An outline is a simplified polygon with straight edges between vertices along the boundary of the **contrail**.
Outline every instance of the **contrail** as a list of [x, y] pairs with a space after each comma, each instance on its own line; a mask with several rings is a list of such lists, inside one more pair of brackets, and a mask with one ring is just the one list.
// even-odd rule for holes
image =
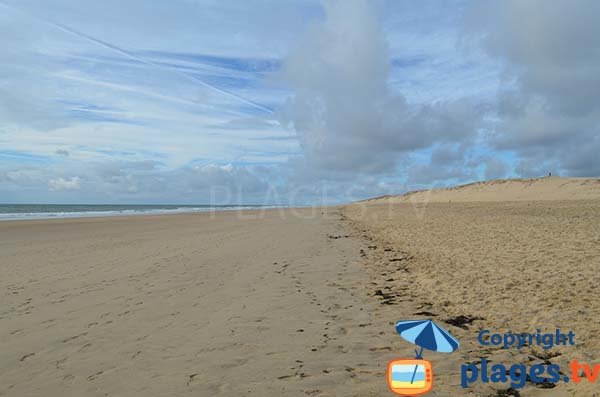
[[[134, 88], [130, 86], [91, 79], [88, 79], [63, 73], [59, 73], [58, 76], [64, 79], [80, 82], [81, 83], [94, 85], [108, 88], [115, 90], [140, 94], [149, 97], [154, 97], [159, 99], [181, 104], [190, 105], [197, 107], [199, 106], [216, 109], [218, 108], [213, 105], [207, 104], [196, 101], [193, 101], [177, 97], [158, 93], [142, 89]], [[220, 111], [238, 116], [243, 115], [241, 112], [229, 109], [219, 109]]]
[[[64, 32], [86, 40], [95, 44], [111, 50], [120, 54], [128, 58], [147, 65], [161, 69], [163, 69], [160, 65], [150, 60], [145, 59], [117, 46], [73, 29], [61, 24], [24, 11], [20, 9], [2, 2], [0, 4], [6, 7], [31, 16], [43, 22]], [[273, 110], [269, 108], [235, 94], [226, 90], [219, 88], [200, 79], [190, 74], [176, 70], [175, 69], [173, 72], [188, 80], [201, 85], [218, 93], [240, 101], [250, 106], [273, 115]]]

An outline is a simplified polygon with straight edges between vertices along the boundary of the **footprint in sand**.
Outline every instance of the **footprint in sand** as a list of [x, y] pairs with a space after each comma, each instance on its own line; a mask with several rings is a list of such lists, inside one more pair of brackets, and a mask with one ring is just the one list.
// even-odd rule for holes
[[92, 345], [92, 343], [87, 343], [83, 345], [78, 351], [78, 352], [82, 352], [91, 347]]
[[70, 374], [68, 374], [64, 376], [63, 377], [62, 379], [63, 383], [71, 383], [74, 379], [75, 378], [74, 375]]
[[198, 373], [194, 373], [187, 376], [187, 381], [186, 386], [188, 386], [189, 387], [194, 381], [198, 375], [201, 375]]
[[92, 381], [96, 380], [98, 377], [104, 373], [105, 372], [101, 370], [93, 374], [88, 376], [87, 379], [87, 380]]
[[84, 333], [69, 337], [61, 341], [64, 343], [74, 340], [82, 336], [88, 335], [87, 334], [87, 332], [84, 332]]
[[67, 358], [66, 357], [56, 361], [55, 364], [56, 369], [64, 369], [64, 364], [67, 360]]
[[27, 354], [21, 357], [22, 358], [18, 361], [22, 362], [31, 357], [35, 355], [35, 353], [30, 353], [28, 354]]

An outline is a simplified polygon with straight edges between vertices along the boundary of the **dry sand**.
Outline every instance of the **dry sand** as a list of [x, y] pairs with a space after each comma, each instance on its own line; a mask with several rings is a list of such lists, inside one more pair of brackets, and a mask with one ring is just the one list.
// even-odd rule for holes
[[[545, 201], [526, 201], [497, 187], [514, 185], [518, 182], [496, 183], [496, 201], [459, 203], [436, 192], [437, 203], [401, 198], [374, 200], [336, 209], [251, 212], [62, 220], [0, 222], [0, 282], [3, 290], [0, 317], [0, 395], [5, 396], [285, 396], [368, 396], [391, 395], [385, 385], [385, 365], [389, 359], [413, 356], [413, 347], [394, 333], [395, 320], [432, 317], [460, 339], [462, 345], [455, 354], [425, 353], [434, 364], [434, 396], [502, 396], [508, 386], [477, 384], [467, 391], [459, 387], [459, 364], [485, 357], [504, 363], [566, 362], [575, 357], [587, 362], [600, 362], [600, 304], [597, 298], [600, 260], [600, 196], [592, 200], [597, 184], [583, 180], [552, 188], [542, 185], [566, 181], [548, 177], [532, 184], [546, 192]], [[549, 358], [540, 349], [484, 350], [475, 343], [478, 328], [519, 332], [558, 328], [575, 331], [577, 347], [557, 349], [558, 356]], [[528, 383], [521, 396], [593, 396], [598, 387], [560, 383], [551, 389], [540, 389]], [[552, 200], [552, 194], [572, 200]]]
[[[462, 187], [373, 200], [346, 207], [343, 214], [376, 248], [362, 252], [373, 281], [378, 278], [378, 288], [387, 294], [387, 304], [398, 306], [400, 313], [410, 308], [415, 317], [430, 317], [441, 323], [458, 318], [463, 328], [452, 326], [448, 328], [463, 343], [459, 351], [449, 355], [430, 353], [436, 372], [436, 392], [451, 395], [468, 395], [465, 391], [449, 386], [457, 383], [460, 364], [484, 357], [494, 363], [525, 363], [530, 366], [548, 361], [559, 364], [566, 371], [568, 362], [574, 358], [587, 363], [600, 363], [600, 301], [598, 297], [600, 281], [600, 197], [598, 180], [544, 178], [534, 180], [481, 183]], [[556, 348], [548, 352], [535, 346], [519, 350], [487, 349], [477, 343], [477, 333], [481, 329], [503, 332], [535, 332], [538, 328], [547, 333], [559, 328], [564, 332], [575, 331], [576, 346]], [[561, 383], [542, 389], [530, 383], [520, 392], [522, 396], [600, 395], [600, 384], [593, 385], [584, 381], [578, 385]], [[470, 390], [479, 395], [502, 395], [506, 385], [484, 385], [479, 383]], [[525, 201], [525, 197], [536, 198], [541, 201]]]

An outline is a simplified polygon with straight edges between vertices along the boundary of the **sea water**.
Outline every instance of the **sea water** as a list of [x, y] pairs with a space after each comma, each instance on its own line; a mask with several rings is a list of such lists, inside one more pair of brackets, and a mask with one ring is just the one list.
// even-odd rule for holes
[[218, 206], [210, 205], [82, 205], [60, 204], [0, 204], [0, 220], [16, 220], [39, 219], [64, 218], [129, 215], [164, 214], [233, 210], [264, 208], [264, 206], [252, 205], [222, 205]]

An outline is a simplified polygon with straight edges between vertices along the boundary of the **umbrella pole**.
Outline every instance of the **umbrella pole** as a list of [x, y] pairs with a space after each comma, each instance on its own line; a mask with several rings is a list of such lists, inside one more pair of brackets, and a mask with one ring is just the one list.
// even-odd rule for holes
[[[414, 368], [413, 374], [411, 380], [411, 385], [414, 381], [414, 377], [415, 379], [417, 368], [418, 370], [418, 365], [415, 365], [415, 370]], [[422, 346], [420, 350], [417, 354], [417, 359], [421, 359], [422, 358], [422, 354], [423, 348]]]

